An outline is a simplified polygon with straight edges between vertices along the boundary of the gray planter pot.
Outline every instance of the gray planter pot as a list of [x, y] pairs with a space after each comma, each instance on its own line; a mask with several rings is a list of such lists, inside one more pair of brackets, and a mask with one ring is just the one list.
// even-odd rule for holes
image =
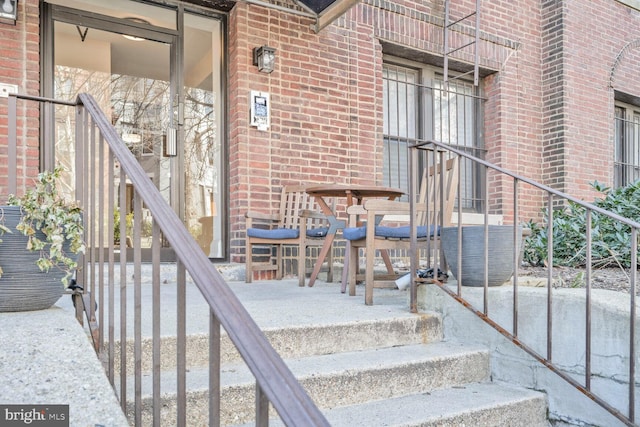
[[[514, 229], [512, 225], [489, 225], [488, 230], [488, 286], [498, 286], [509, 280], [513, 274], [514, 241], [513, 237]], [[462, 286], [484, 286], [484, 225], [478, 226], [462, 226], [461, 282]], [[453, 227], [443, 227], [441, 234], [441, 245], [450, 270], [454, 277], [458, 274], [458, 226]], [[518, 257], [522, 246], [522, 227], [518, 226], [515, 252]]]
[[[19, 221], [21, 208], [12, 206], [0, 206], [0, 210], [4, 215], [4, 224], [14, 233], [6, 233], [0, 237], [0, 259], [4, 274], [0, 278], [0, 312], [30, 311], [46, 309], [52, 306], [62, 296], [64, 289], [61, 280], [65, 273], [59, 269], [53, 268], [48, 272], [41, 272], [36, 263], [39, 257], [39, 252], [33, 252], [26, 249], [28, 238], [15, 231], [15, 227]], [[37, 235], [40, 239], [45, 237], [39, 231]]]

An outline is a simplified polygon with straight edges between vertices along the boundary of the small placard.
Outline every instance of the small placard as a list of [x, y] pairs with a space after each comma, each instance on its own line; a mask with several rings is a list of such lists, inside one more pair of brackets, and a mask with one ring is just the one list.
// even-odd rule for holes
[[268, 130], [270, 123], [270, 110], [269, 93], [255, 91], [251, 91], [250, 98], [251, 107], [250, 116], [250, 125], [258, 128], [258, 130], [264, 131]]

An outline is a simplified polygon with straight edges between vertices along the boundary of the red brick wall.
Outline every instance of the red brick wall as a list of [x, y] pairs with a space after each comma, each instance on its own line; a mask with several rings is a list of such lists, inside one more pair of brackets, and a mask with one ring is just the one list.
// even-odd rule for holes
[[[442, 52], [443, 2], [375, 2], [364, 1], [355, 6], [342, 18], [316, 35], [308, 29], [311, 21], [252, 5], [238, 4], [231, 15], [231, 37], [230, 56], [232, 88], [231, 101], [232, 188], [231, 211], [234, 260], [243, 261], [244, 212], [248, 209], [273, 209], [278, 188], [283, 184], [320, 181], [366, 183], [380, 183], [382, 179], [382, 39], [387, 45], [404, 46], [419, 52]], [[541, 137], [540, 38], [539, 1], [525, 0], [515, 3], [508, 1], [492, 3], [493, 13], [483, 13], [481, 20], [484, 41], [481, 45], [482, 65], [501, 72], [485, 79], [484, 88], [487, 97], [485, 139], [489, 153], [488, 160], [535, 179], [541, 178]], [[248, 127], [248, 94], [251, 89], [270, 92], [272, 104], [272, 125], [267, 133]], [[277, 69], [270, 75], [260, 74], [251, 64], [251, 48], [264, 44], [277, 48]], [[511, 184], [498, 180], [491, 183], [492, 192], [501, 194], [492, 206], [493, 212], [506, 213], [512, 209], [508, 202]], [[451, 14], [455, 18], [472, 11], [476, 2], [452, 2]], [[539, 212], [539, 196], [523, 194], [531, 212]]]
[[[308, 20], [253, 6], [238, 4], [232, 17], [236, 52], [243, 51], [236, 66], [246, 71], [237, 83], [233, 108], [243, 110], [242, 119], [232, 123], [239, 149], [247, 154], [242, 168], [233, 168], [231, 174], [238, 183], [231, 193], [246, 195], [232, 201], [232, 219], [237, 223], [235, 253], [241, 254], [243, 213], [247, 207], [264, 208], [274, 204], [272, 189], [289, 182], [328, 180], [339, 182], [380, 182], [382, 157], [381, 46], [400, 46], [409, 54], [427, 52], [437, 55], [442, 52], [442, 22], [445, 2], [396, 1], [392, 2], [364, 0], [317, 36], [308, 30]], [[484, 137], [488, 161], [526, 177], [590, 201], [594, 196], [588, 183], [597, 180], [611, 184], [613, 167], [613, 92], [610, 84], [612, 69], [614, 89], [640, 96], [637, 74], [640, 51], [632, 42], [640, 38], [639, 12], [612, 0], [580, 1], [503, 0], [481, 3], [481, 67], [496, 72], [482, 80], [485, 102]], [[272, 127], [267, 133], [246, 127], [247, 95], [251, 89], [268, 91], [272, 97]], [[512, 219], [512, 181], [490, 175], [491, 211]], [[277, 70], [271, 75], [261, 75], [250, 64], [250, 49], [265, 43], [278, 49]], [[520, 221], [538, 217], [544, 203], [542, 193], [522, 184], [520, 188]], [[475, 9], [475, 1], [451, 1], [451, 17], [456, 19]], [[454, 34], [452, 44], [463, 38]]]
[[[310, 29], [311, 19], [239, 1], [229, 15], [228, 42], [230, 233], [232, 261], [244, 260], [244, 213], [248, 210], [270, 210], [276, 205], [275, 195], [283, 184], [307, 182], [380, 183], [382, 179], [382, 55], [391, 47], [402, 47], [410, 60], [428, 52], [436, 60], [442, 51], [444, 1], [404, 1], [363, 0], [317, 35]], [[588, 201], [594, 197], [588, 183], [597, 180], [611, 185], [613, 166], [613, 114], [614, 90], [640, 97], [640, 81], [637, 77], [640, 61], [640, 12], [613, 0], [581, 1], [495, 0], [482, 3], [481, 20], [480, 66], [494, 73], [482, 80], [485, 114], [483, 129], [488, 161]], [[0, 82], [19, 85], [21, 93], [39, 95], [39, 0], [22, 0], [16, 26], [0, 23], [1, 51]], [[38, 167], [38, 114], [21, 105], [18, 131], [21, 145], [18, 176], [33, 175]], [[265, 132], [249, 126], [249, 91], [265, 91], [271, 95], [271, 128]], [[7, 169], [7, 126], [6, 99], [0, 98], [0, 198], [6, 197]], [[511, 215], [511, 183], [491, 176], [492, 212]], [[265, 44], [277, 49], [276, 70], [271, 74], [259, 73], [252, 63], [252, 48]], [[538, 215], [543, 202], [540, 194], [522, 187], [520, 221]], [[475, 0], [451, 0], [451, 16], [457, 19], [475, 8]], [[462, 39], [458, 33], [451, 41]]]
[[[17, 85], [19, 94], [39, 95], [39, 0], [23, 0], [18, 3], [18, 18], [15, 26], [5, 22], [0, 22], [0, 38], [2, 42], [0, 46], [0, 83]], [[8, 191], [7, 187], [9, 174], [18, 174], [18, 188], [23, 182], [22, 177], [36, 175], [39, 167], [38, 140], [39, 112], [29, 103], [18, 101], [18, 121], [17, 125], [18, 145], [18, 161], [17, 170], [8, 170], [7, 162], [8, 140], [8, 119], [7, 98], [0, 98], [0, 203], [5, 202]]]
[[[627, 44], [640, 38], [640, 12], [615, 1], [599, 0], [584, 2], [577, 0], [569, 0], [561, 2], [545, 2], [543, 26], [548, 26], [543, 35], [543, 79], [545, 106], [542, 117], [544, 125], [544, 180], [548, 185], [589, 201], [596, 197], [589, 184], [596, 180], [605, 183], [612, 184], [614, 145], [613, 109], [614, 99], [610, 79], [616, 59]], [[630, 94], [640, 95], [637, 77], [638, 56], [640, 52], [637, 48], [630, 48], [618, 65], [620, 79], [614, 83], [614, 88]], [[622, 69], [633, 70], [635, 66], [635, 79], [628, 74]]]
[[[487, 153], [486, 160], [508, 170], [536, 181], [542, 182], [542, 148], [540, 143], [542, 136], [542, 98], [540, 57], [541, 53], [541, 10], [539, 1], [504, 1], [492, 3], [491, 11], [484, 8], [481, 12], [481, 29], [488, 40], [493, 36], [503, 37], [513, 43], [496, 64], [498, 71], [484, 79], [484, 94], [486, 101], [484, 115], [484, 136]], [[513, 221], [513, 180], [492, 172], [489, 176], [490, 213], [505, 215], [505, 221]], [[541, 201], [540, 192], [527, 185], [519, 185], [520, 222], [538, 216]]]
[[[614, 131], [614, 88], [631, 95], [640, 96], [640, 82], [638, 75], [640, 56], [640, 47], [629, 47], [616, 66], [616, 60], [627, 45], [640, 39], [640, 12], [615, 1], [595, 0], [587, 3], [577, 0], [566, 1], [565, 69], [566, 91], [565, 107], [567, 133], [566, 146], [565, 188], [573, 193], [592, 201], [593, 197], [589, 183], [595, 180], [611, 185], [613, 181]], [[611, 74], [615, 67], [614, 84], [611, 88]]]
[[[266, 211], [275, 208], [281, 185], [320, 182], [379, 184], [382, 179], [381, 123], [382, 111], [381, 49], [379, 43], [370, 37], [371, 27], [355, 23], [355, 16], [362, 13], [362, 5], [349, 11], [349, 28], [330, 27], [315, 35], [310, 29], [311, 20], [258, 6], [238, 3], [230, 15], [230, 125], [231, 227], [232, 260], [242, 261], [244, 250], [244, 214], [248, 209]], [[249, 94], [251, 90], [269, 92], [271, 102], [271, 127], [265, 132], [249, 126]], [[276, 68], [272, 74], [260, 73], [252, 63], [252, 48], [265, 44], [276, 49]]]

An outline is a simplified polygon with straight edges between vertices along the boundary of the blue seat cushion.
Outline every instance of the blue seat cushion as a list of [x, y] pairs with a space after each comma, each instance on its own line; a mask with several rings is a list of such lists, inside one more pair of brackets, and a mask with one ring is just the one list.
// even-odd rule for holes
[[[387, 226], [375, 226], [375, 233], [376, 237], [389, 238], [403, 238], [408, 239], [410, 236], [410, 227], [408, 226], [391, 227]], [[348, 227], [343, 230], [343, 235], [346, 240], [360, 240], [366, 238], [366, 226], [362, 226], [360, 227]], [[427, 233], [427, 226], [418, 226], [417, 231], [417, 238], [425, 238], [428, 236], [433, 236], [436, 229], [432, 224], [429, 228], [429, 233]], [[437, 234], [439, 234], [439, 230], [437, 230]]]
[[329, 228], [327, 227], [317, 227], [319, 228], [307, 229], [305, 234], [309, 237], [325, 237], [328, 233]]
[[278, 228], [274, 229], [268, 229], [250, 228], [246, 230], [247, 236], [251, 237], [271, 239], [294, 239], [299, 237], [299, 229]]
[[359, 227], [347, 227], [343, 229], [343, 237], [348, 240], [358, 240], [362, 239], [366, 237], [366, 226], [361, 226]]

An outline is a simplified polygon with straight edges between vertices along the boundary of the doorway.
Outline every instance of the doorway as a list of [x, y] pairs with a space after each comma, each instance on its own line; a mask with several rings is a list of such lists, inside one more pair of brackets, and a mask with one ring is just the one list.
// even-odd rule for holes
[[[58, 0], [45, 4], [45, 64], [49, 59], [43, 93], [54, 98], [72, 100], [81, 92], [90, 93], [108, 116], [124, 142], [168, 203], [173, 207], [206, 255], [213, 259], [226, 259], [226, 224], [223, 220], [225, 177], [224, 120], [223, 72], [222, 68], [223, 22], [219, 17], [204, 15], [178, 5], [174, 7], [163, 7], [126, 0], [115, 0], [109, 3], [96, 0]], [[56, 132], [55, 163], [63, 165], [73, 175], [73, 143], [64, 126], [58, 126]], [[143, 250], [151, 247], [151, 217], [143, 207]], [[132, 211], [132, 191], [127, 188], [125, 200], [117, 200], [118, 209], [124, 209], [129, 216]], [[164, 259], [170, 259], [171, 250], [166, 248]], [[57, 123], [69, 122], [63, 117], [58, 117]], [[115, 184], [129, 187], [128, 183]]]

